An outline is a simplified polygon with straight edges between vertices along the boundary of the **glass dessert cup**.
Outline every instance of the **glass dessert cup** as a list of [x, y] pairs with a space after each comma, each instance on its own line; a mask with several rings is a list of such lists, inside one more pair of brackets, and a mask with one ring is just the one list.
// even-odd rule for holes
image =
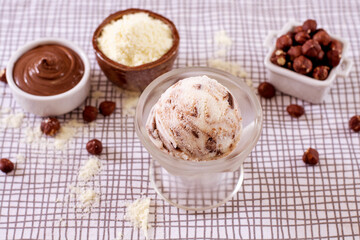
[[[199, 211], [214, 208], [219, 206], [231, 199], [241, 187], [243, 179], [243, 163], [255, 146], [261, 134], [263, 117], [261, 106], [253, 90], [249, 87], [241, 80], [230, 74], [216, 69], [201, 67], [191, 67], [187, 68], [176, 69], [162, 75], [156, 79], [145, 89], [140, 97], [136, 111], [135, 129], [140, 140], [151, 155], [152, 159], [150, 165], [150, 180], [155, 190], [161, 197], [174, 206], [187, 210]], [[160, 150], [154, 145], [149, 136], [146, 128], [146, 124], [150, 111], [160, 97], [163, 92], [176, 82], [183, 78], [205, 75], [216, 80], [221, 84], [228, 88], [236, 99], [241, 115], [243, 119], [242, 123], [243, 127], [240, 140], [235, 149], [228, 155], [222, 158], [214, 160], [194, 162], [176, 158]]]

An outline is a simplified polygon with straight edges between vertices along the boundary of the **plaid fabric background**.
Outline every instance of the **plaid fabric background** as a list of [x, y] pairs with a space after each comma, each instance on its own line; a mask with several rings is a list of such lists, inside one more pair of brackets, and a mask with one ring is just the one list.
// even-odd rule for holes
[[[107, 93], [98, 99], [87, 98], [86, 104], [98, 105], [104, 99], [116, 101], [118, 107], [115, 113], [107, 118], [98, 118], [96, 127], [84, 127], [81, 134], [60, 157], [51, 151], [37, 152], [22, 141], [27, 126], [37, 127], [42, 119], [26, 113], [22, 129], [5, 129], [0, 133], [1, 157], [15, 158], [19, 152], [26, 157], [25, 163], [18, 163], [14, 172], [10, 175], [0, 174], [0, 239], [113, 239], [121, 234], [125, 240], [143, 238], [142, 234], [123, 219], [125, 208], [123, 202], [135, 200], [143, 194], [153, 198], [151, 212], [155, 216], [149, 235], [151, 239], [332, 239], [359, 239], [360, 193], [360, 135], [349, 130], [348, 121], [354, 114], [360, 114], [360, 1], [310, 1], [219, 1], [196, 0], [172, 1], [161, 0], [147, 1], [118, 0], [108, 1], [16, 1], [8, 0], [0, 2], [0, 66], [4, 68], [13, 51], [25, 43], [40, 37], [61, 37], [75, 42], [85, 50], [91, 61], [91, 73], [92, 91], [98, 90]], [[177, 26], [181, 37], [180, 52], [174, 67], [184, 67], [190, 64], [204, 66], [216, 50], [213, 40], [214, 33], [224, 29], [233, 40], [233, 44], [227, 56], [227, 60], [236, 61], [243, 66], [256, 86], [267, 78], [263, 60], [268, 50], [261, 44], [270, 29], [278, 30], [290, 19], [302, 21], [308, 18], [316, 19], [319, 26], [348, 40], [350, 44], [349, 56], [353, 59], [355, 64], [349, 78], [337, 78], [326, 103], [319, 105], [314, 105], [280, 93], [271, 100], [260, 99], [264, 114], [264, 128], [260, 140], [245, 163], [245, 177], [243, 186], [237, 195], [224, 206], [205, 212], [189, 213], [171, 206], [159, 198], [151, 187], [148, 179], [149, 155], [139, 141], [134, 131], [134, 118], [124, 116], [121, 108], [124, 98], [105, 77], [96, 63], [91, 44], [92, 34], [99, 23], [111, 13], [131, 7], [150, 9], [171, 19]], [[106, 147], [102, 156], [103, 170], [92, 182], [102, 194], [100, 205], [89, 214], [83, 216], [61, 201], [68, 192], [67, 185], [77, 182], [77, 170], [89, 158], [84, 146], [89, 139], [94, 137], [101, 139]], [[7, 85], [0, 83], [0, 104], [3, 109], [9, 107], [16, 112], [22, 110], [14, 101]], [[307, 166], [300, 160], [304, 150], [311, 146], [316, 148], [321, 156], [320, 164], [314, 167]], [[292, 119], [286, 112], [286, 105], [296, 103], [305, 106], [306, 115], [299, 119]], [[82, 120], [81, 107], [59, 118], [61, 122], [73, 119]], [[61, 165], [53, 160], [59, 157], [63, 159]]]

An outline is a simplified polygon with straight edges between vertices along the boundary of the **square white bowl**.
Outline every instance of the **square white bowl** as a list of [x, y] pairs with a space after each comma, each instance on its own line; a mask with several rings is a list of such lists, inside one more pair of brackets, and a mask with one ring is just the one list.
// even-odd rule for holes
[[334, 81], [337, 76], [343, 77], [347, 77], [353, 65], [352, 60], [346, 57], [348, 49], [348, 43], [345, 39], [329, 34], [332, 38], [338, 40], [343, 44], [343, 48], [341, 60], [338, 66], [334, 67], [330, 72], [328, 78], [322, 81], [297, 73], [294, 71], [273, 64], [270, 60], [271, 56], [275, 49], [275, 39], [291, 30], [296, 26], [302, 25], [301, 23], [294, 21], [290, 21], [279, 31], [270, 31], [263, 44], [270, 50], [265, 58], [265, 65], [268, 72], [269, 82], [273, 84], [277, 90], [312, 103], [319, 104], [325, 100]]

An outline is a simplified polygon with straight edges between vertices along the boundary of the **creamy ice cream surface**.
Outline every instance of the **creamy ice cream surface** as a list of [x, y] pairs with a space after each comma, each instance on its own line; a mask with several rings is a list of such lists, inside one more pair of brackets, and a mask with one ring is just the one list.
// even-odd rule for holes
[[198, 76], [184, 79], [177, 82], [166, 90], [152, 109], [146, 125], [150, 138], [158, 148], [174, 156], [185, 160], [198, 161], [212, 160], [224, 157], [233, 151], [240, 139], [242, 124], [242, 120], [236, 100], [227, 88], [222, 85], [215, 80], [205, 76]]

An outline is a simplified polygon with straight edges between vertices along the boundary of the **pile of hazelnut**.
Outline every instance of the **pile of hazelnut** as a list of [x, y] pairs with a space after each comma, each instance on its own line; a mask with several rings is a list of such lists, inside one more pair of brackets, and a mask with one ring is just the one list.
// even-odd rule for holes
[[308, 19], [304, 22], [302, 26], [296, 26], [288, 33], [279, 37], [276, 42], [276, 48], [271, 57], [270, 61], [275, 64], [313, 78], [319, 80], [325, 80], [328, 76], [332, 68], [337, 66], [341, 60], [342, 48], [343, 48], [342, 43], [335, 39], [332, 39], [324, 29], [317, 29], [317, 24], [315, 20]]

